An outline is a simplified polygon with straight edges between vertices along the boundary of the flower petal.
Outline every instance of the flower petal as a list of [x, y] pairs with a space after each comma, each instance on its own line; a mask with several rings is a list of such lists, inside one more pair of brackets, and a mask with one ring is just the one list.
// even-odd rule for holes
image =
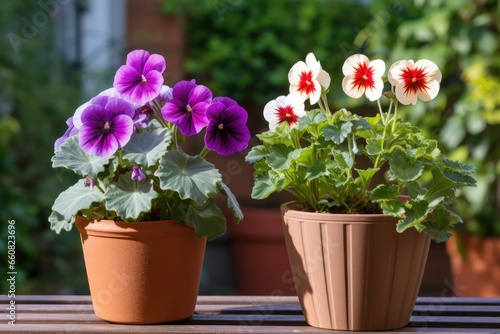
[[130, 52], [129, 52], [127, 56], [126, 63], [129, 66], [135, 69], [141, 74], [143, 73], [143, 70], [146, 63], [150, 56], [150, 53], [144, 50], [134, 50]]
[[205, 145], [210, 149], [215, 151], [221, 155], [231, 155], [246, 148], [248, 145], [250, 138], [250, 133], [245, 123], [248, 117], [245, 109], [237, 105], [233, 105], [226, 108], [224, 104], [219, 102], [212, 105], [207, 112], [212, 116], [208, 124], [205, 137]]
[[406, 105], [412, 104], [415, 105], [417, 101], [417, 94], [414, 94], [405, 92], [405, 90], [404, 83], [399, 83], [396, 87], [395, 93], [398, 101], [403, 104]]
[[354, 74], [350, 74], [346, 76], [345, 76], [342, 81], [342, 87], [345, 94], [352, 98], [360, 98], [363, 94], [365, 92], [365, 88], [362, 86], [357, 85], [354, 83], [355, 79], [355, 75]]
[[158, 54], [152, 54], [147, 60], [145, 64], [144, 63], [143, 73], [147, 73], [151, 71], [157, 71], [161, 73], [159, 74], [163, 73], [166, 68], [166, 62], [164, 57]]
[[344, 76], [350, 75], [355, 73], [355, 69], [361, 64], [365, 63], [369, 63], [369, 58], [362, 54], [356, 54], [347, 58], [344, 63], [342, 69]]

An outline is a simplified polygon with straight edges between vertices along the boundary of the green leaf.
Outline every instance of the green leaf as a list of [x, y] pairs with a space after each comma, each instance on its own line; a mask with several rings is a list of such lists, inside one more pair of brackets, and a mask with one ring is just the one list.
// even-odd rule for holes
[[393, 185], [378, 185], [372, 192], [371, 196], [371, 200], [380, 204], [380, 206], [385, 214], [388, 214], [394, 217], [402, 217], [405, 213], [405, 206], [403, 202], [398, 198], [399, 192], [397, 186]]
[[367, 188], [369, 184], [370, 184], [373, 177], [380, 169], [381, 168], [369, 168], [365, 170], [357, 169], [354, 170], [358, 173], [361, 180], [364, 188]]
[[365, 145], [366, 150], [369, 155], [377, 155], [383, 152], [382, 141], [382, 139], [380, 138], [368, 138], [366, 142], [366, 147]]
[[383, 201], [392, 200], [396, 199], [399, 194], [398, 187], [395, 185], [387, 185], [383, 184], [378, 186], [372, 190], [371, 200], [378, 202]]
[[217, 205], [214, 199], [211, 198], [201, 205], [193, 203], [189, 207], [185, 216], [185, 221], [187, 225], [194, 228], [198, 236], [207, 236], [208, 240], [211, 240], [225, 233], [226, 229], [226, 219]]
[[54, 211], [53, 211], [49, 217], [48, 220], [50, 223], [50, 228], [58, 234], [63, 230], [69, 231], [71, 230], [76, 219], [77, 218], [73, 217], [69, 220], [66, 220], [63, 215], [60, 214]]
[[104, 196], [100, 190], [96, 187], [91, 188], [84, 186], [85, 179], [80, 179], [77, 183], [61, 193], [56, 199], [52, 208], [53, 212], [49, 218], [51, 224], [51, 228], [58, 233], [63, 229], [68, 230], [69, 231], [75, 219], [74, 218], [80, 210], [87, 209], [95, 202], [103, 202]]
[[245, 162], [253, 163], [261, 160], [265, 158], [268, 153], [267, 149], [262, 145], [257, 145], [252, 148], [248, 153], [245, 158]]
[[105, 170], [105, 167], [114, 156], [101, 157], [90, 155], [85, 152], [79, 147], [78, 136], [72, 136], [66, 140], [52, 158], [52, 167], [56, 168], [61, 167], [69, 169], [82, 176], [89, 176], [93, 178], [99, 173]]
[[120, 176], [118, 183], [114, 183], [110, 185], [105, 195], [107, 209], [115, 212], [125, 220], [136, 220], [144, 212], [148, 212], [151, 210], [152, 200], [158, 197], [158, 193], [153, 188], [150, 180], [146, 179], [143, 181], [135, 181], [131, 179], [131, 172], [129, 172]]
[[344, 123], [339, 123], [332, 125], [328, 125], [323, 128], [323, 135], [326, 140], [330, 140], [334, 142], [336, 144], [341, 144], [348, 136], [351, 132], [352, 131], [353, 123], [351, 122], [348, 122]]
[[141, 133], [133, 135], [130, 140], [123, 149], [123, 158], [128, 160], [132, 163], [148, 167], [154, 166], [164, 153], [171, 141], [171, 137], [170, 130], [165, 128], [159, 128], [161, 129], [150, 130], [146, 129]]
[[397, 180], [405, 182], [410, 182], [415, 180], [422, 175], [424, 169], [424, 165], [420, 162], [414, 158], [410, 157], [403, 149], [399, 147], [395, 147], [393, 151], [390, 153], [389, 166], [390, 164], [391, 179]]
[[343, 169], [350, 169], [353, 167], [354, 163], [354, 156], [350, 154], [350, 152], [345, 151], [341, 151], [335, 150], [334, 152], [333, 150], [333, 155], [339, 167]]
[[302, 130], [312, 124], [318, 124], [323, 122], [327, 120], [327, 116], [319, 109], [315, 109], [310, 111], [300, 118], [297, 127], [298, 130]]
[[467, 164], [456, 161], [450, 160], [443, 156], [442, 158], [444, 174], [446, 178], [460, 186], [476, 186], [476, 180], [468, 174], [474, 173], [477, 170], [471, 165]]
[[274, 192], [277, 190], [277, 189], [274, 183], [267, 177], [259, 177], [255, 179], [254, 187], [253, 185], [251, 197], [254, 199], [264, 199], [268, 197]]
[[173, 150], [166, 153], [160, 160], [160, 166], [154, 174], [160, 178], [160, 187], [164, 190], [171, 190], [179, 193], [181, 199], [191, 199], [200, 205], [206, 202], [209, 197], [217, 194], [217, 183], [222, 181], [222, 177], [214, 165], [210, 163], [198, 156], [194, 157], [188, 155], [178, 150]]
[[227, 205], [233, 212], [235, 220], [234, 222], [237, 224], [244, 218], [238, 202], [237, 199], [226, 184], [220, 181], [217, 185], [220, 192], [227, 197]]
[[454, 225], [458, 223], [463, 223], [461, 217], [443, 207], [444, 206], [439, 206], [433, 210], [434, 221], [427, 221], [423, 224], [425, 225], [427, 234], [436, 242], [442, 242], [448, 240], [452, 234], [448, 231], [452, 230]]
[[322, 161], [316, 161], [315, 164], [308, 169], [305, 175], [305, 179], [309, 181], [312, 180], [316, 179], [326, 174], [326, 166], [324, 162]]
[[416, 227], [417, 231], [421, 232], [425, 229], [425, 225], [421, 224], [427, 217], [430, 210], [428, 204], [428, 202], [424, 200], [414, 201], [410, 202], [410, 204], [406, 206], [405, 218], [400, 220], [397, 225], [397, 231], [402, 232], [411, 227]]
[[276, 171], [283, 170], [290, 168], [292, 161], [300, 157], [300, 151], [293, 148], [293, 147], [282, 144], [277, 144], [273, 145], [269, 148], [269, 155], [267, 156], [267, 160], [270, 167]]

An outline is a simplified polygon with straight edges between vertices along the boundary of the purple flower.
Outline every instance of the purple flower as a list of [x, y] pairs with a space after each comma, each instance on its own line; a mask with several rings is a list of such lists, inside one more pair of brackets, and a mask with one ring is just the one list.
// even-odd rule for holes
[[170, 101], [173, 97], [172, 93], [173, 89], [166, 85], [163, 85], [157, 97], [156, 96], [156, 101], [163, 105], [164, 104]]
[[250, 138], [250, 132], [246, 125], [248, 119], [248, 115], [245, 109], [240, 106], [233, 100], [229, 98], [216, 98], [214, 103], [209, 106], [206, 112], [209, 122], [207, 126], [205, 138], [205, 144], [208, 149], [216, 151], [219, 155], [230, 155], [247, 148]]
[[145, 179], [146, 177], [142, 170], [141, 171], [140, 166], [136, 165], [137, 166], [133, 166], [131, 177], [132, 180], [136, 180], [141, 181]]
[[68, 128], [63, 136], [56, 140], [54, 147], [55, 147], [55, 151], [59, 151], [60, 150], [60, 146], [64, 143], [65, 140], [77, 134], [78, 134], [79, 130], [74, 126], [73, 121], [73, 117], [71, 117], [65, 122], [68, 126]]
[[212, 92], [205, 86], [196, 84], [195, 80], [189, 81], [180, 81], [173, 87], [171, 100], [162, 107], [162, 114], [165, 119], [178, 127], [182, 134], [189, 136], [199, 133], [208, 123], [205, 113], [212, 100]]
[[114, 154], [117, 150], [125, 145], [129, 141], [134, 129], [133, 119], [135, 112], [132, 105], [121, 99], [115, 99], [105, 96], [99, 96], [91, 100], [91, 104], [82, 112], [81, 117], [82, 125], [79, 132], [80, 147], [87, 153], [99, 156], [108, 156]]
[[114, 86], [123, 99], [132, 103], [143, 105], [156, 97], [160, 91], [164, 80], [162, 73], [166, 67], [166, 62], [162, 55], [154, 54], [150, 55], [149, 52], [142, 50], [136, 50], [131, 52], [127, 56], [126, 65], [122, 65], [116, 73], [114, 80]]
[[87, 176], [83, 183], [84, 187], [90, 187], [90, 189], [94, 189], [93, 188], [95, 184], [93, 179], [89, 176]]
[[[78, 129], [80, 128], [82, 124], [81, 119], [81, 115], [84, 109], [85, 110], [92, 102], [92, 100], [83, 104], [79, 107], [76, 110], [73, 117], [73, 122], [74, 126]], [[99, 93], [95, 98], [102, 96], [106, 96], [110, 98], [120, 98], [120, 97], [119, 93], [114, 89], [116, 88], [109, 88]]]

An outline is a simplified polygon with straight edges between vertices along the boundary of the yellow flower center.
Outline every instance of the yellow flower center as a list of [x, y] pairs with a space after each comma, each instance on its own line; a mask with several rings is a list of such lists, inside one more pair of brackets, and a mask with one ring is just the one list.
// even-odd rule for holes
[[143, 74], [141, 77], [143, 79], [141, 79], [144, 84], [145, 82], [146, 84], [147, 80]]
[[218, 129], [221, 130], [225, 127], [224, 126], [222, 123], [218, 125]]

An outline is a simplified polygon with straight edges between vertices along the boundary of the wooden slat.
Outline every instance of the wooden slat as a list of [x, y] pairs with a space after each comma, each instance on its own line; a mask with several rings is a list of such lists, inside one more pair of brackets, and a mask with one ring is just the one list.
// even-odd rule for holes
[[[33, 296], [16, 296], [16, 327], [8, 326], [5, 315], [6, 307], [2, 307], [0, 329], [2, 333], [20, 332], [37, 333], [134, 333], [151, 332], [203, 333], [210, 332], [231, 333], [252, 332], [281, 333], [310, 333], [314, 332], [337, 333], [333, 331], [324, 331], [307, 325], [299, 305], [297, 297], [239, 296], [199, 296], [194, 316], [184, 321], [174, 324], [141, 326], [110, 324], [94, 316], [90, 296]], [[500, 298], [455, 298], [423, 297], [418, 299], [409, 326], [393, 332], [398, 333], [421, 332], [447, 333], [452, 332], [482, 332], [500, 328]], [[0, 304], [5, 305], [10, 301], [6, 295], [0, 295]]]

